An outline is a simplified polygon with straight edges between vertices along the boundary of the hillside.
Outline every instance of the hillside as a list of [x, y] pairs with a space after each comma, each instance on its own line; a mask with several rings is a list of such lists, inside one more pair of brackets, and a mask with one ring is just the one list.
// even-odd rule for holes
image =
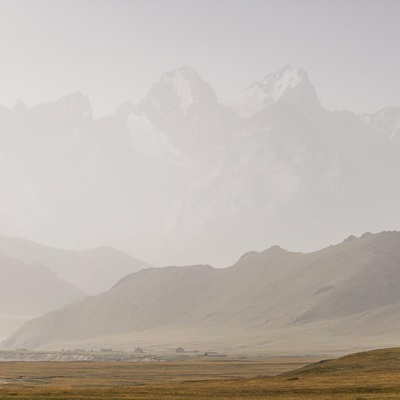
[[[400, 327], [400, 318], [394, 312], [400, 305], [400, 232], [383, 232], [378, 234], [366, 234], [359, 238], [351, 237], [339, 244], [308, 254], [288, 252], [275, 245], [266, 251], [246, 253], [235, 265], [225, 269], [215, 269], [209, 266], [171, 267], [143, 270], [125, 277], [106, 293], [88, 298], [29, 322], [5, 342], [5, 347], [56, 348], [62, 343], [84, 343], [93, 347], [107, 342], [125, 346], [133, 340], [159, 344], [204, 342], [221, 346], [235, 343], [264, 345], [270, 348], [290, 347], [332, 346], [335, 338], [352, 346], [361, 338], [375, 339], [393, 335], [395, 325]], [[376, 325], [375, 312], [378, 316], [380, 330], [372, 330]]]
[[55, 309], [84, 297], [84, 293], [73, 285], [59, 278], [53, 273], [42, 265], [38, 264], [29, 265], [17, 259], [0, 254], [0, 338], [4, 338], [12, 333], [16, 328], [20, 326], [29, 319]]
[[364, 352], [360, 352], [344, 356], [337, 359], [329, 360], [325, 360], [284, 374], [284, 376], [298, 377], [315, 376], [315, 377], [340, 375], [343, 376], [349, 374], [378, 373], [400, 373], [400, 348], [388, 348], [386, 349], [381, 349]]
[[129, 255], [106, 246], [81, 251], [58, 249], [42, 245], [20, 238], [0, 236], [0, 251], [9, 256], [18, 258], [28, 263], [40, 263], [66, 281], [71, 283], [87, 294], [97, 294], [107, 290], [113, 286], [120, 279], [126, 275], [144, 268], [150, 267], [148, 264]]

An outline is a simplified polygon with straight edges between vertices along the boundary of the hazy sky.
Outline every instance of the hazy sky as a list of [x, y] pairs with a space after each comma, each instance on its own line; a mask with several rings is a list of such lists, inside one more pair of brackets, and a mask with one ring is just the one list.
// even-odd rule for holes
[[55, 99], [78, 89], [90, 97], [96, 116], [111, 112], [124, 100], [138, 101], [163, 73], [183, 65], [192, 65], [216, 91], [220, 99], [224, 100], [287, 63], [307, 70], [324, 106], [329, 109], [349, 109], [358, 113], [373, 112], [383, 107], [393, 105], [400, 106], [400, 0], [143, 0], [0, 0], [0, 104], [10, 107], [18, 98], [31, 105]]

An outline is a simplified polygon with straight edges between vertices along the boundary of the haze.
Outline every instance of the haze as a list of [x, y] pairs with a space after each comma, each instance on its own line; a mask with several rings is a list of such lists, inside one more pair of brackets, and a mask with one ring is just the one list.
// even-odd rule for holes
[[125, 99], [135, 103], [144, 97], [153, 82], [166, 72], [183, 65], [191, 65], [215, 89], [220, 100], [226, 101], [253, 82], [287, 64], [301, 67], [307, 71], [318, 92], [323, 105], [329, 110], [348, 109], [359, 114], [375, 112], [384, 107], [400, 105], [399, 61], [399, 48], [396, 42], [399, 34], [400, 3], [395, 0], [324, 1], [252, 0], [177, 0], [161, 1], [119, 0], [115, 1], [97, 0], [0, 0], [0, 53], [2, 61], [0, 68], [0, 104], [11, 107], [19, 98], [31, 106], [61, 97], [71, 92], [80, 91], [89, 96], [96, 117], [110, 114]]
[[[400, 6], [396, 1], [160, 1], [2, 1], [0, 18], [2, 61], [0, 101], [5, 107], [1, 116], [2, 163], [1, 184], [1, 233], [60, 248], [83, 249], [108, 244], [156, 265], [203, 263], [226, 266], [250, 249], [260, 250], [277, 243], [292, 250], [311, 251], [336, 242], [349, 235], [397, 228], [398, 170], [399, 113], [400, 91], [398, 46]], [[336, 109], [347, 110], [355, 114], [328, 112]]]
[[131, 352], [133, 346], [156, 346], [159, 351], [180, 347], [250, 352], [311, 350], [348, 352], [361, 344], [372, 347], [392, 345], [400, 326], [400, 210], [400, 86], [399, 71], [400, 3], [396, 1], [122, 1], [0, 1], [0, 43], [0, 338], [5, 349], [83, 349], [93, 351], [114, 347]]

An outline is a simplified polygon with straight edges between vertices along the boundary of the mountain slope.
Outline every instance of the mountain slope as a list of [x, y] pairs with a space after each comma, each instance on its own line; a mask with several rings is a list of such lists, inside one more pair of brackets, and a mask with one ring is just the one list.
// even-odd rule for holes
[[391, 373], [400, 371], [400, 365], [399, 361], [400, 357], [400, 348], [387, 348], [385, 349], [380, 349], [358, 353], [351, 354], [332, 360], [326, 360], [316, 363], [307, 366], [284, 374], [281, 376], [288, 377], [300, 377], [312, 376], [316, 377], [333, 375], [340, 376], [345, 376], [349, 374], [360, 374], [369, 372], [376, 373]]
[[[305, 329], [315, 331], [319, 327], [335, 326], [325, 338], [335, 339], [335, 335], [346, 335], [345, 330], [353, 327], [363, 313], [382, 310], [386, 307], [397, 307], [400, 303], [400, 232], [384, 232], [379, 234], [366, 234], [358, 239], [353, 237], [340, 244], [310, 254], [292, 253], [275, 246], [261, 253], [251, 252], [245, 255], [232, 267], [224, 269], [214, 269], [209, 266], [175, 267], [143, 270], [124, 278], [108, 292], [89, 298], [29, 322], [5, 343], [9, 347], [40, 347], [53, 348], [62, 343], [85, 341], [89, 343], [104, 340], [110, 343], [137, 335], [148, 335], [160, 343], [168, 341], [167, 337], [180, 337], [184, 340], [207, 340], [211, 342], [218, 337], [230, 342], [237, 335], [241, 335], [242, 341], [260, 340], [266, 335], [273, 336], [273, 332], [284, 330], [289, 337]], [[390, 334], [390, 323], [379, 334]], [[390, 318], [392, 314], [381, 313], [381, 319]], [[369, 323], [364, 317], [364, 335]]]
[[84, 293], [74, 286], [59, 278], [53, 273], [42, 265], [38, 264], [29, 265], [17, 259], [0, 254], [0, 337], [4, 338], [29, 319], [55, 309], [84, 297]]
[[295, 106], [306, 115], [310, 115], [321, 108], [315, 89], [311, 83], [306, 72], [302, 69], [286, 66], [281, 69], [273, 73], [268, 74], [262, 81], [254, 83], [242, 92], [236, 100], [234, 107], [239, 113], [245, 117], [250, 117], [263, 110], [277, 102], [284, 102], [289, 103]]
[[389, 107], [379, 111], [379, 112], [372, 115], [365, 115], [360, 117], [360, 120], [368, 126], [369, 126], [372, 131], [380, 135], [389, 139], [389, 140], [398, 139], [400, 134], [400, 107]]
[[138, 270], [149, 267], [149, 265], [133, 257], [106, 246], [80, 251], [58, 249], [45, 246], [23, 239], [3, 236], [0, 235], [0, 250], [6, 255], [18, 258], [28, 263], [40, 263], [55, 273], [61, 278], [73, 284], [86, 293], [91, 294], [99, 293], [109, 289], [112, 286], [122, 277]]
[[28, 265], [17, 259], [1, 255], [0, 258], [1, 287], [0, 294], [0, 312], [14, 314], [29, 315], [43, 313], [74, 301], [84, 296], [84, 293], [72, 285], [58, 278], [50, 271], [42, 265], [38, 264], [34, 265]]

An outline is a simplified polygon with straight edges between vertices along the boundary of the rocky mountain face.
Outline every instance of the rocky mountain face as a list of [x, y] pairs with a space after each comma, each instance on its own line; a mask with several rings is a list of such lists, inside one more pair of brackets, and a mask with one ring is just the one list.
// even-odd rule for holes
[[308, 254], [289, 252], [276, 245], [263, 252], [248, 252], [232, 266], [224, 269], [215, 269], [209, 266], [169, 267], [143, 270], [125, 277], [108, 292], [82, 300], [29, 322], [3, 344], [8, 348], [24, 347], [55, 349], [66, 344], [97, 347], [108, 343], [128, 346], [137, 337], [148, 337], [160, 344], [169, 344], [174, 337], [185, 342], [214, 344], [221, 340], [231, 344], [239, 337], [242, 344], [279, 341], [282, 335], [297, 343], [316, 336], [319, 342], [341, 340], [345, 337], [353, 345], [357, 345], [360, 336], [393, 334], [393, 329], [400, 327], [400, 317], [396, 311], [400, 306], [400, 232], [383, 232], [379, 234], [364, 234], [360, 239], [353, 236], [339, 244]]
[[260, 248], [278, 242], [288, 248], [311, 250], [323, 246], [349, 234], [396, 228], [400, 222], [398, 207], [400, 198], [399, 179], [399, 108], [388, 108], [369, 116], [357, 116], [348, 111], [330, 112], [323, 108], [305, 71], [287, 66], [255, 83], [239, 94], [233, 108], [222, 105], [211, 87], [189, 66], [165, 73], [138, 105], [123, 103], [115, 113], [97, 120], [93, 120], [89, 100], [77, 92], [57, 101], [30, 108], [19, 101], [11, 110], [0, 108], [0, 226], [3, 234], [27, 238], [57, 247], [71, 248], [94, 247], [107, 244], [138, 256], [156, 265], [200, 263], [227, 265], [249, 248]]
[[278, 102], [283, 102], [292, 104], [304, 114], [311, 117], [320, 111], [321, 105], [316, 92], [308, 77], [306, 71], [288, 66], [287, 66], [273, 73], [269, 74], [260, 82], [256, 82], [240, 93], [236, 100], [235, 107], [238, 113], [245, 117], [250, 117], [274, 104]]

